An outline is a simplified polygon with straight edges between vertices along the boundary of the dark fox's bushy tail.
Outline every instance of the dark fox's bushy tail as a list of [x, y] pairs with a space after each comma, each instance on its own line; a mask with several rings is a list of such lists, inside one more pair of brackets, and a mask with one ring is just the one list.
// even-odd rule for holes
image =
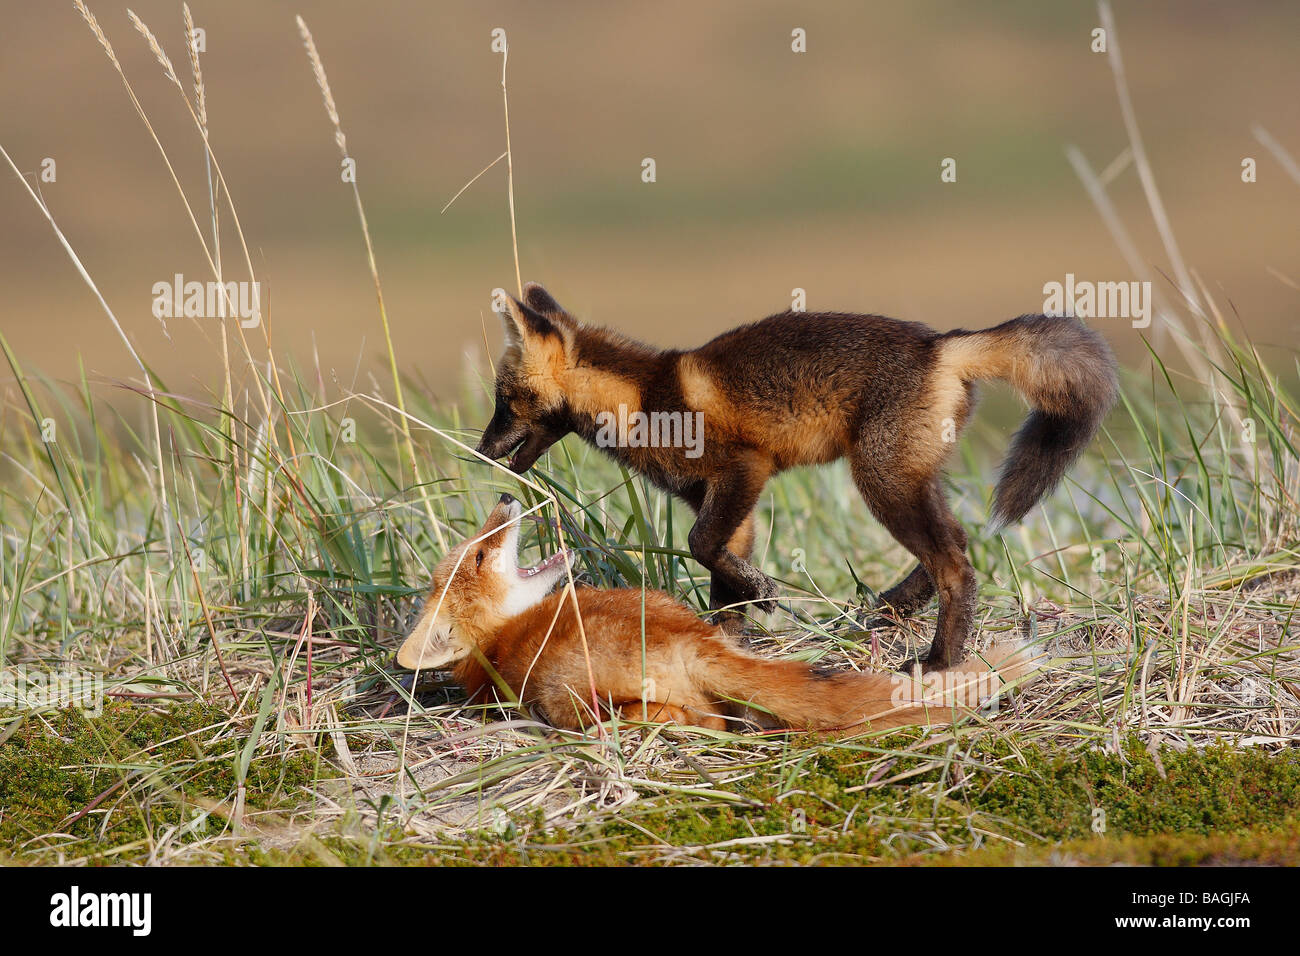
[[1070, 465], [1089, 443], [1118, 396], [1116, 361], [1104, 338], [1075, 318], [1025, 315], [985, 330], [952, 332], [942, 338], [942, 361], [964, 380], [1001, 379], [1013, 385], [1033, 408], [1013, 439], [996, 486], [991, 526], [994, 531], [1018, 520], [1057, 485]]
[[952, 669], [932, 672], [920, 678], [897, 673], [842, 671], [822, 672], [803, 662], [764, 659], [737, 649], [712, 647], [700, 653], [695, 662], [695, 676], [710, 691], [729, 701], [759, 711], [758, 723], [806, 731], [850, 733], [948, 721], [956, 714], [969, 714], [996, 699], [1007, 683], [1029, 677], [1042, 667], [1046, 656], [1024, 641], [995, 643]]

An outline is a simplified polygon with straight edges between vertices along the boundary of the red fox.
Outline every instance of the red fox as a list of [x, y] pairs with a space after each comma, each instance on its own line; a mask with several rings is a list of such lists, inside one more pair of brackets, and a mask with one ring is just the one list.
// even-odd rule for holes
[[[730, 331], [693, 350], [660, 350], [574, 319], [540, 286], [530, 283], [503, 315], [507, 347], [495, 383], [495, 410], [478, 446], [480, 454], [498, 459], [513, 451], [508, 467], [522, 474], [553, 444], [573, 431], [687, 503], [698, 515], [688, 537], [690, 552], [711, 573], [710, 606], [729, 630], [738, 624], [735, 608], [746, 603], [774, 611], [778, 585], [749, 562], [754, 539], [753, 512], [768, 478], [791, 467], [849, 458], [853, 479], [872, 513], [920, 563], [881, 597], [881, 605], [907, 616], [938, 594], [940, 605], [936, 634], [924, 667], [948, 668], [961, 659], [973, 625], [977, 582], [965, 552], [968, 536], [946, 505], [939, 470], [974, 408], [976, 380], [1006, 379], [1033, 407], [1012, 442], [995, 491], [993, 528], [1018, 520], [1053, 487], [1092, 438], [1117, 396], [1116, 362], [1103, 338], [1074, 318], [1025, 315], [985, 330], [940, 333], [921, 324], [871, 315], [785, 312]], [[702, 416], [703, 440], [692, 445], [639, 440], [626, 423], [636, 417]]]
[[522, 506], [504, 494], [479, 533], [453, 550], [437, 565], [425, 604], [396, 658], [401, 666], [415, 671], [451, 667], [473, 702], [489, 700], [493, 692], [535, 710], [556, 727], [579, 730], [615, 715], [622, 719], [738, 730], [747, 722], [763, 727], [846, 733], [943, 720], [985, 705], [999, 694], [1004, 682], [1029, 674], [1035, 659], [1027, 646], [1010, 642], [990, 648], [980, 663], [965, 670], [930, 673], [923, 681], [900, 674], [825, 671], [801, 662], [763, 659], [742, 649], [725, 630], [700, 619], [692, 609], [663, 592], [632, 589], [553, 591], [565, 577], [570, 554], [562, 550], [534, 567], [518, 567], [517, 552]]

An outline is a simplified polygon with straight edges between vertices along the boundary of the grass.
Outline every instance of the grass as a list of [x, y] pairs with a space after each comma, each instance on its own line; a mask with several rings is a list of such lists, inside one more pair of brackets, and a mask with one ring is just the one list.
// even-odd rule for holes
[[[586, 584], [661, 587], [704, 609], [708, 583], [686, 550], [687, 510], [581, 443], [566, 439], [523, 482], [468, 452], [489, 413], [486, 381], [469, 382], [459, 403], [444, 406], [402, 371], [385, 332], [391, 382], [357, 391], [281, 357], [269, 320], [253, 330], [222, 326], [222, 387], [210, 394], [174, 393], [140, 358], [141, 380], [107, 388], [85, 376], [69, 387], [29, 371], [0, 335], [13, 380], [0, 407], [0, 666], [98, 676], [109, 700], [102, 715], [88, 718], [54, 701], [0, 713], [0, 852], [8, 862], [297, 863], [903, 862], [914, 863], [1300, 861], [1289, 827], [1300, 812], [1294, 742], [1300, 715], [1300, 665], [1292, 623], [1300, 597], [1296, 404], [1285, 384], [1297, 366], [1272, 370], [1209, 298], [1171, 319], [1195, 330], [1199, 358], [1218, 375], [1214, 390], [1151, 350], [1148, 368], [1126, 373], [1122, 404], [1061, 492], [999, 537], [972, 536], [983, 634], [1022, 629], [1050, 650], [1048, 672], [989, 720], [838, 741], [611, 726], [600, 736], [555, 732], [521, 712], [470, 706], [437, 675], [408, 692], [390, 660], [437, 556], [481, 524], [486, 506], [507, 490], [548, 517], [525, 530], [528, 549], [576, 548]], [[764, 494], [755, 560], [783, 583], [783, 610], [756, 625], [755, 643], [771, 654], [890, 668], [929, 640], [933, 609], [871, 644], [854, 614], [909, 567], [909, 557], [870, 521], [842, 464], [784, 474]], [[184, 203], [217, 278], [256, 278], [201, 110], [190, 109], [213, 176], [205, 212]], [[1008, 422], [992, 408], [967, 433], [948, 470], [954, 508], [973, 532], [983, 523]], [[359, 191], [354, 192], [385, 331], [381, 285]], [[187, 91], [148, 27], [136, 26], [184, 97]], [[327, 92], [331, 129], [347, 155], [338, 114]], [[311, 66], [324, 92], [329, 86], [313, 42]], [[130, 92], [108, 39], [83, 9]]]

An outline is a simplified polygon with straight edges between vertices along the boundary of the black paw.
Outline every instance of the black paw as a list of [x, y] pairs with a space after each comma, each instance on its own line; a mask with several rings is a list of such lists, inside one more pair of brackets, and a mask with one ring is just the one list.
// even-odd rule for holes
[[888, 591], [881, 598], [874, 609], [878, 615], [887, 616], [891, 615], [897, 618], [904, 618], [911, 617], [921, 609], [923, 604], [901, 596], [891, 601]]
[[919, 671], [924, 674], [924, 659], [919, 657], [911, 657], [906, 659], [895, 669], [896, 672], [910, 677], [915, 675]]
[[897, 669], [900, 673], [911, 675], [915, 673], [915, 669], [919, 666], [921, 673], [926, 674], [935, 671], [947, 670], [959, 662], [936, 657], [932, 654], [906, 659]]

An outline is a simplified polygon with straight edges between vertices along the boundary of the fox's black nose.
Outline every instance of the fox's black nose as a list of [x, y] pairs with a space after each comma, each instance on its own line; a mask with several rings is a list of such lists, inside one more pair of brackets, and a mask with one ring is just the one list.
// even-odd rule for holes
[[508, 505], [514, 503], [515, 499], [509, 493], [504, 493], [499, 500], [499, 504], [503, 504]]

